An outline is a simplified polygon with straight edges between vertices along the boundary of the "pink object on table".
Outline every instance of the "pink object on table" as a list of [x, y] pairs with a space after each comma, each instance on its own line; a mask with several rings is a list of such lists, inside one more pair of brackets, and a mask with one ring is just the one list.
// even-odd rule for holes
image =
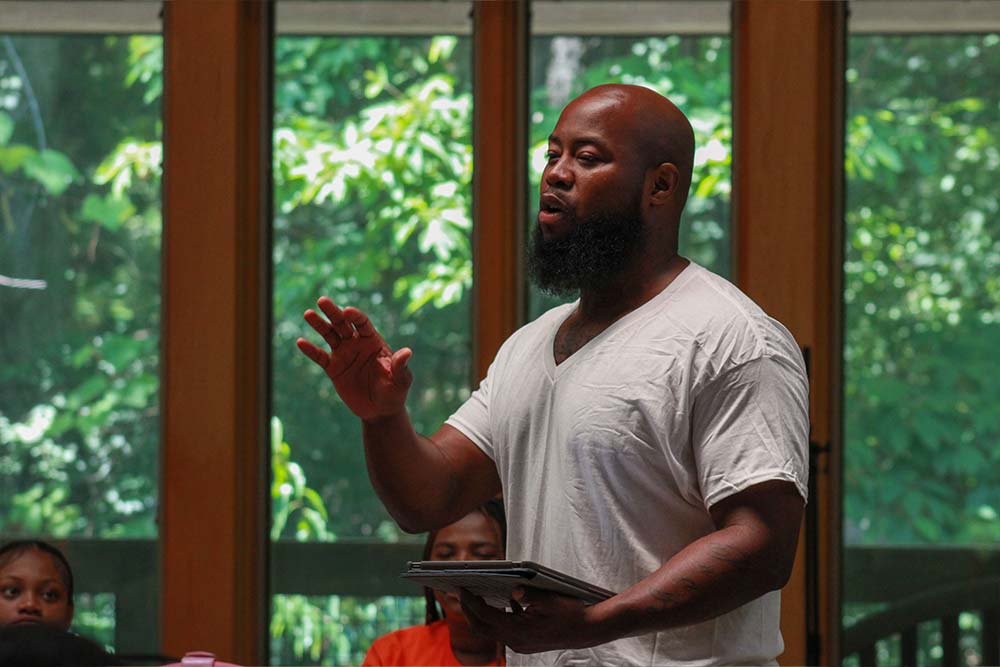
[[164, 667], [194, 667], [198, 666], [207, 667], [241, 667], [235, 664], [217, 660], [213, 653], [201, 651], [193, 651], [185, 654], [179, 663], [173, 663]]

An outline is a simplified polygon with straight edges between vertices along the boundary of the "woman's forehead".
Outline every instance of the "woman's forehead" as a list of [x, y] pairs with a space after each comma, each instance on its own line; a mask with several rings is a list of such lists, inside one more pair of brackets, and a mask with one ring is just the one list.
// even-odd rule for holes
[[0, 576], [14, 576], [22, 578], [29, 575], [33, 578], [51, 578], [62, 582], [62, 573], [50, 555], [35, 549], [30, 549], [12, 558], [0, 568]]
[[435, 536], [434, 544], [464, 541], [499, 541], [499, 528], [493, 519], [481, 511], [474, 511], [459, 520], [440, 529]]

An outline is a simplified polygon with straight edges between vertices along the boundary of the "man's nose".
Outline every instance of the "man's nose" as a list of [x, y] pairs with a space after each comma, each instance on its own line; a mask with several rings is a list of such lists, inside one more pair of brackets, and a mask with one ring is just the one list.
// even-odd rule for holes
[[568, 188], [572, 185], [573, 181], [572, 171], [569, 169], [565, 157], [560, 157], [552, 163], [548, 165], [543, 175], [543, 182], [550, 187], [555, 188], [564, 189]]

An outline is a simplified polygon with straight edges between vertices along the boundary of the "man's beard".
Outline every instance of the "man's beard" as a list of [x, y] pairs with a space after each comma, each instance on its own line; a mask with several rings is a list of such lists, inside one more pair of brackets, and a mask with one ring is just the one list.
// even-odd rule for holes
[[571, 230], [562, 238], [547, 241], [543, 238], [540, 226], [536, 225], [532, 237], [528, 257], [528, 271], [536, 286], [545, 292], [558, 297], [571, 296], [578, 290], [604, 287], [626, 270], [644, 243], [646, 234], [639, 216], [638, 203], [631, 211], [620, 213], [598, 213], [581, 220], [571, 218]]

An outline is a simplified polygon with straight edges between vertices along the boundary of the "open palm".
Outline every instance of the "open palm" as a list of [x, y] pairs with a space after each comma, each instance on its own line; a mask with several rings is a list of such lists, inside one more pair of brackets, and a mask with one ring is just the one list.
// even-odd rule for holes
[[413, 352], [407, 347], [394, 352], [374, 328], [366, 314], [360, 310], [352, 307], [341, 309], [330, 298], [323, 296], [316, 302], [322, 314], [310, 309], [304, 313], [305, 320], [328, 344], [329, 352], [303, 338], [296, 340], [297, 347], [308, 357], [324, 369], [341, 398], [351, 411], [365, 421], [396, 414], [403, 410], [407, 394], [412, 381], [412, 374], [405, 365]]

